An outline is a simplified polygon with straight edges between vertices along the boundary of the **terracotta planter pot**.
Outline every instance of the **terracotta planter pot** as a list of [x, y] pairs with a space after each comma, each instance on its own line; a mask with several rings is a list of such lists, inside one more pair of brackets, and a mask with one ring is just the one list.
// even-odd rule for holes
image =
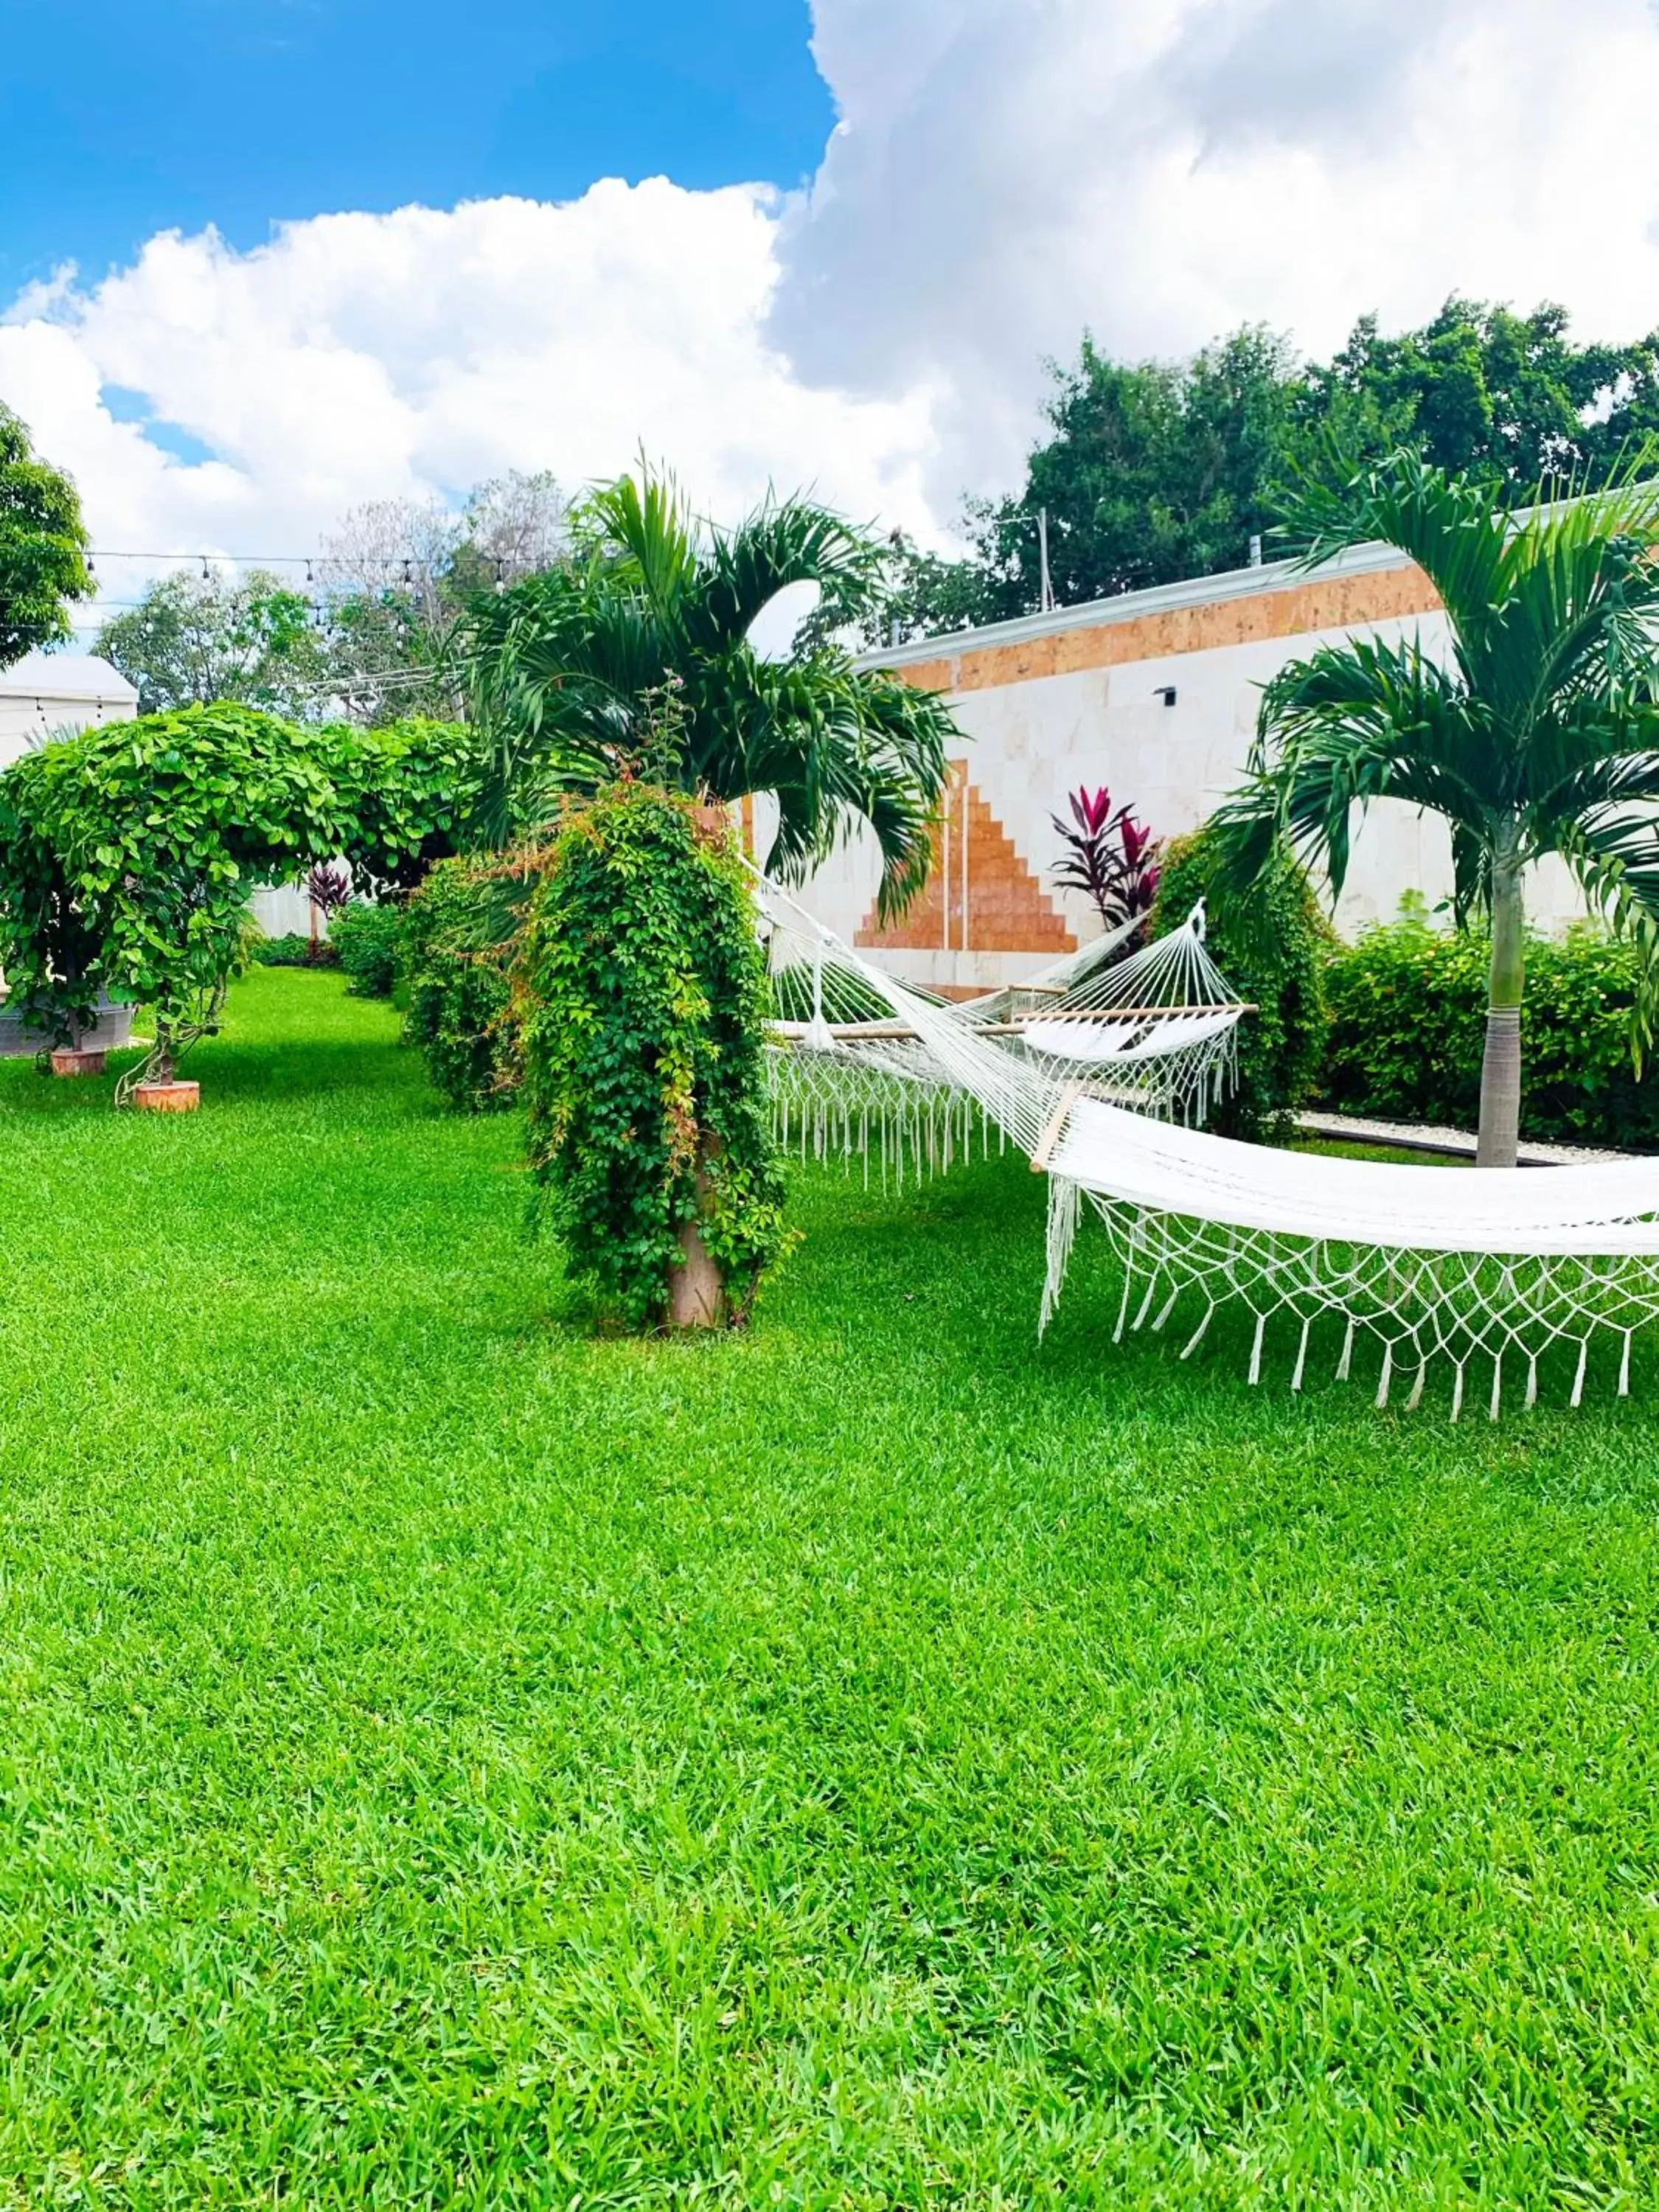
[[197, 1081], [174, 1081], [139, 1085], [132, 1092], [132, 1103], [140, 1110], [156, 1112], [186, 1112], [197, 1110], [199, 1106], [200, 1087]]
[[52, 1074], [57, 1078], [100, 1077], [105, 1073], [106, 1054], [102, 1049], [57, 1048], [51, 1054]]

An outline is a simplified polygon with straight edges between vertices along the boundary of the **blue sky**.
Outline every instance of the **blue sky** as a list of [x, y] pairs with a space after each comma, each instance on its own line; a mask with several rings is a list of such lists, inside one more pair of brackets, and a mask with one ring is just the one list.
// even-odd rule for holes
[[[1564, 301], [1581, 336], [1627, 339], [1659, 324], [1659, 0], [0, 0], [0, 395], [77, 483], [100, 549], [305, 555], [367, 504], [446, 501], [507, 470], [550, 471], [569, 489], [625, 470], [641, 450], [674, 467], [704, 513], [731, 518], [772, 487], [811, 489], [859, 518], [949, 544], [963, 494], [1015, 487], [1041, 421], [1045, 357], [1073, 358], [1084, 328], [1119, 356], [1174, 356], [1259, 320], [1327, 355], [1368, 310], [1393, 330], [1420, 322], [1453, 290], [1519, 303]], [[75, 281], [24, 291], [70, 261]]]
[[9, 293], [69, 259], [95, 281], [160, 229], [213, 225], [242, 249], [264, 242], [274, 222], [341, 210], [383, 211], [412, 201], [447, 207], [463, 198], [507, 193], [557, 199], [578, 196], [598, 177], [666, 174], [690, 188], [758, 179], [793, 186], [817, 167], [833, 118], [830, 96], [812, 64], [805, 0], [8, 0], [5, 75], [0, 88], [0, 293]]

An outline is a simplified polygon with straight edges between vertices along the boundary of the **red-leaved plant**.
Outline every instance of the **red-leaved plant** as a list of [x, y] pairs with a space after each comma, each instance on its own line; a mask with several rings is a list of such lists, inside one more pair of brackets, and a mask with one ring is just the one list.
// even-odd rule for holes
[[1072, 823], [1057, 815], [1051, 817], [1067, 850], [1053, 870], [1058, 883], [1083, 892], [1091, 900], [1107, 929], [1150, 912], [1157, 890], [1158, 844], [1150, 829], [1139, 823], [1127, 804], [1114, 813], [1109, 788], [1080, 787], [1068, 795]]
[[351, 896], [350, 877], [345, 868], [338, 863], [319, 863], [312, 868], [306, 880], [305, 890], [309, 901], [310, 935], [309, 963], [319, 965], [324, 957], [319, 920], [331, 921], [334, 914], [349, 902]]

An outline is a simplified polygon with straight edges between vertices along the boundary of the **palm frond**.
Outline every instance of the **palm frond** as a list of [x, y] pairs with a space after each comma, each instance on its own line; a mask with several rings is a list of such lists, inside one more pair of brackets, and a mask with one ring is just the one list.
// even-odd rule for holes
[[688, 595], [681, 616], [688, 641], [696, 651], [716, 652], [745, 636], [756, 619], [781, 590], [808, 582], [833, 593], [851, 620], [876, 601], [883, 574], [883, 550], [830, 511], [798, 499], [769, 501], [734, 530], [715, 535], [696, 591]]
[[1486, 696], [1525, 748], [1540, 732], [1547, 747], [1549, 721], [1564, 699], [1591, 697], [1611, 706], [1652, 690], [1655, 619], [1659, 617], [1659, 568], [1651, 557], [1659, 538], [1659, 480], [1643, 477], [1547, 504], [1541, 495], [1531, 509], [1515, 519], [1504, 553], [1501, 615], [1477, 678]]
[[601, 552], [608, 546], [618, 556], [618, 580], [625, 586], [635, 584], [658, 614], [672, 617], [683, 594], [695, 584], [698, 574], [696, 531], [684, 495], [672, 475], [642, 463], [635, 474], [591, 490], [580, 510], [582, 534], [589, 546]]
[[743, 774], [751, 787], [775, 793], [780, 818], [771, 862], [791, 878], [807, 872], [863, 821], [875, 835], [884, 866], [878, 906], [884, 918], [902, 909], [925, 882], [932, 857], [932, 828], [945, 772], [945, 746], [960, 733], [939, 696], [858, 670], [845, 655], [828, 651], [805, 661], [773, 665], [754, 661]]
[[1408, 639], [1395, 644], [1357, 638], [1286, 665], [1265, 690], [1259, 719], [1256, 772], [1247, 791], [1239, 834], [1249, 850], [1263, 852], [1260, 836], [1243, 838], [1243, 822], [1271, 809], [1279, 835], [1326, 868], [1334, 892], [1340, 894], [1348, 866], [1352, 811], [1385, 797], [1442, 813], [1477, 832], [1501, 796], [1503, 753], [1480, 709], [1459, 684]]
[[1299, 545], [1298, 563], [1308, 569], [1376, 540], [1401, 550], [1425, 571], [1442, 600], [1461, 646], [1477, 661], [1504, 600], [1505, 544], [1511, 524], [1508, 502], [1500, 482], [1439, 471], [1413, 448], [1403, 448], [1341, 480], [1305, 480], [1286, 513], [1285, 532]]

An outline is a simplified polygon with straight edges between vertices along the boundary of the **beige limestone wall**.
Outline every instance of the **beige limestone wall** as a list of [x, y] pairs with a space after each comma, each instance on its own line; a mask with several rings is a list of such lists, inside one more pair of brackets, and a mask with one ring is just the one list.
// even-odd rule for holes
[[[945, 681], [967, 742], [954, 774], [972, 787], [965, 907], [956, 884], [882, 955], [895, 971], [938, 988], [961, 989], [1018, 980], [1054, 957], [1027, 890], [1011, 888], [1018, 878], [1037, 885], [1070, 935], [1081, 941], [1098, 931], [1085, 900], [1054, 887], [1051, 870], [1062, 848], [1051, 821], [1077, 784], [1104, 785], [1164, 836], [1194, 829], [1245, 774], [1261, 686], [1288, 659], [1354, 633], [1395, 639], [1414, 632], [1430, 653], [1444, 653], [1449, 635], [1421, 572], [1406, 565], [1097, 625], [905, 665], [896, 671], [909, 681]], [[1451, 896], [1449, 838], [1439, 820], [1385, 801], [1356, 830], [1351, 869], [1334, 919], [1344, 935], [1395, 915], [1406, 894], [1420, 892], [1431, 908]], [[877, 936], [869, 927], [878, 867], [872, 841], [860, 835], [818, 872], [804, 895], [808, 904], [848, 939]], [[1565, 869], [1550, 862], [1529, 886], [1531, 911], [1545, 926], [1563, 926], [1583, 910]], [[963, 864], [959, 841], [951, 856], [953, 876]], [[757, 831], [768, 834], [763, 805]]]

